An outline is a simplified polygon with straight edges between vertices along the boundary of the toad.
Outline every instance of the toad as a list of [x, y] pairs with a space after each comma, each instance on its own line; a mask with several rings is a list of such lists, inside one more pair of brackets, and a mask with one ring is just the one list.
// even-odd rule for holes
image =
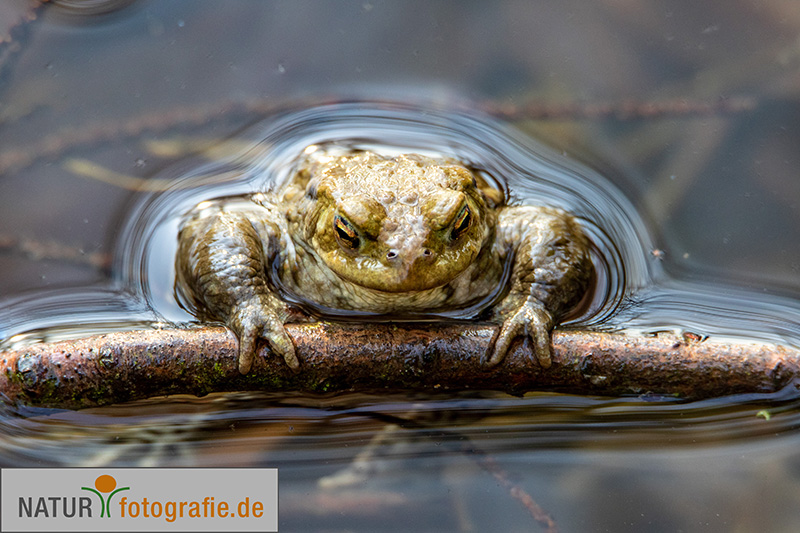
[[188, 215], [180, 230], [176, 289], [182, 301], [202, 317], [223, 321], [239, 339], [239, 371], [244, 374], [251, 369], [259, 339], [267, 340], [272, 352], [282, 357], [291, 369], [298, 370], [301, 364], [284, 326], [294, 305], [319, 316], [362, 316], [366, 319], [424, 318], [438, 315], [465, 318], [481, 316], [502, 324], [485, 361], [490, 367], [502, 362], [513, 340], [520, 335], [531, 338], [538, 363], [545, 368], [551, 366], [550, 334], [555, 325], [586, 293], [593, 271], [588, 241], [575, 219], [560, 209], [527, 205], [507, 205], [502, 191], [490, 185], [481, 174], [454, 160], [411, 154], [388, 157], [367, 151], [347, 151], [309, 146], [292, 177], [274, 190], [242, 198], [203, 202]]

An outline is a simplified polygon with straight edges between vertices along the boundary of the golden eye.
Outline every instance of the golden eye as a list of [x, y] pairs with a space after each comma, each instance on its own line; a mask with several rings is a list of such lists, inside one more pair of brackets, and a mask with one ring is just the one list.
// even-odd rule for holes
[[354, 250], [359, 248], [360, 244], [360, 239], [357, 232], [350, 222], [340, 215], [336, 215], [334, 219], [334, 230], [338, 241], [344, 246]]
[[471, 212], [468, 206], [465, 205], [456, 217], [451, 234], [451, 240], [456, 240], [469, 230], [472, 220]]

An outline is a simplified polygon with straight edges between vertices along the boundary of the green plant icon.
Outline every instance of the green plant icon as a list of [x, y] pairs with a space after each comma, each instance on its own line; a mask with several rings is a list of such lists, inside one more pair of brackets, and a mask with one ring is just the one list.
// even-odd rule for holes
[[[96, 493], [100, 497], [101, 505], [101, 517], [110, 517], [110, 501], [113, 495], [119, 492], [130, 489], [130, 487], [125, 487], [116, 489], [116, 482], [115, 478], [109, 475], [100, 475], [95, 482], [95, 488], [85, 487], [81, 487], [81, 490], [85, 490]], [[108, 493], [108, 495], [105, 499], [105, 501], [102, 493]]]

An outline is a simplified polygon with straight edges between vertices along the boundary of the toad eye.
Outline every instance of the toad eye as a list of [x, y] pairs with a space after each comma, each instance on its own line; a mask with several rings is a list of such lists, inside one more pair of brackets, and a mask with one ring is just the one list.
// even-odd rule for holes
[[360, 239], [356, 230], [350, 222], [340, 215], [336, 215], [334, 219], [334, 230], [337, 240], [345, 247], [354, 250], [359, 248], [360, 244]]
[[465, 205], [456, 217], [450, 236], [452, 240], [456, 240], [469, 230], [472, 220], [471, 212], [468, 206]]

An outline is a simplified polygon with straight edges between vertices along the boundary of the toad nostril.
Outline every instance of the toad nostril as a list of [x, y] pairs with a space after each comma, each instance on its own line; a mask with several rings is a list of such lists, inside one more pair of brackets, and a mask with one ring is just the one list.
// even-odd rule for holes
[[386, 255], [387, 259], [392, 260], [398, 257], [398, 252], [395, 250], [390, 250]]
[[423, 248], [422, 255], [423, 257], [428, 258], [432, 256], [432, 251], [429, 249], [425, 248], [424, 250]]

